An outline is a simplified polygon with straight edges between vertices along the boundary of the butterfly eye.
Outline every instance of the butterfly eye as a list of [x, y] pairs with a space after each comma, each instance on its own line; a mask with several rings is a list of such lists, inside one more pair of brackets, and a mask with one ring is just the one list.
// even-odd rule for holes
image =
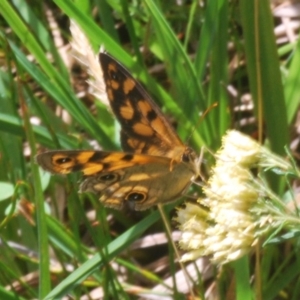
[[183, 162], [187, 162], [187, 163], [191, 161], [195, 160], [196, 156], [193, 150], [192, 149], [188, 147], [189, 148], [186, 148], [184, 153], [182, 155], [181, 159]]
[[101, 176], [100, 175], [99, 180], [107, 182], [111, 181], [115, 181], [117, 178], [117, 174], [106, 174]]
[[189, 162], [190, 160], [190, 156], [188, 154], [184, 153], [182, 156], [182, 161], [185, 162]]
[[142, 192], [136, 193], [138, 192], [133, 192], [131, 193], [126, 196], [126, 200], [133, 202], [140, 202], [146, 200], [147, 196], [145, 193], [140, 193]]

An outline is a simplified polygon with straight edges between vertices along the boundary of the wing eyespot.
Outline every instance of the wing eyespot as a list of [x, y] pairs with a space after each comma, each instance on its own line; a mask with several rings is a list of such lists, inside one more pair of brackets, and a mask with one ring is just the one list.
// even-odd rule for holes
[[132, 202], [142, 202], [146, 200], [147, 196], [145, 193], [139, 192], [133, 192], [129, 193], [126, 197], [126, 200]]
[[117, 180], [118, 179], [118, 175], [116, 174], [109, 173], [109, 174], [102, 175], [97, 178], [101, 181], [108, 182], [112, 182]]
[[72, 158], [68, 157], [64, 157], [62, 158], [57, 158], [55, 161], [56, 163], [60, 165], [71, 162], [72, 160]]

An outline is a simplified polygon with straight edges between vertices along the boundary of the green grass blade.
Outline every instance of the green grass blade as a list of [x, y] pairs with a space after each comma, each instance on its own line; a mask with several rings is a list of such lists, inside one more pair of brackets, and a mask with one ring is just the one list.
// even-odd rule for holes
[[291, 123], [295, 117], [297, 110], [299, 106], [300, 92], [299, 85], [300, 87], [300, 74], [299, 70], [300, 60], [300, 41], [299, 39], [294, 50], [293, 58], [288, 70], [288, 75], [284, 83], [284, 91], [285, 95], [286, 103], [287, 116], [288, 124], [291, 125]]
[[[147, 85], [147, 89], [155, 95], [157, 100], [163, 101], [167, 110], [171, 112], [175, 116], [182, 120], [182, 124], [186, 124], [185, 128], [191, 128], [195, 125], [186, 114], [182, 111], [182, 107], [172, 100], [169, 94], [156, 83], [141, 66], [136, 63], [128, 53], [124, 51], [122, 47], [113, 40], [109, 35], [96, 25], [94, 21], [88, 16], [83, 13], [71, 2], [59, 0], [55, 0], [55, 3], [72, 19], [79, 25], [93, 43], [95, 45], [104, 45], [106, 50], [126, 67], [134, 74], [137, 74], [140, 81]], [[191, 64], [188, 59], [186, 63]], [[199, 136], [198, 139], [202, 139]]]
[[[76, 286], [80, 282], [90, 275], [96, 270], [103, 264], [103, 258], [97, 253], [93, 258], [87, 261], [83, 264], [62, 282], [51, 291], [44, 299], [58, 299], [62, 297]], [[148, 228], [159, 219], [160, 216], [158, 210], [145, 218], [137, 224], [133, 226], [128, 230], [120, 236], [111, 242], [107, 247], [107, 256], [104, 260], [108, 261], [125, 249], [136, 239]]]
[[39, 298], [43, 299], [45, 295], [49, 292], [51, 283], [50, 279], [49, 260], [49, 254], [48, 233], [47, 228], [46, 217], [44, 207], [44, 200], [42, 188], [40, 179], [39, 174], [39, 169], [36, 163], [34, 158], [36, 153], [36, 143], [33, 130], [31, 125], [27, 107], [23, 97], [21, 95], [20, 103], [22, 110], [24, 118], [24, 125], [27, 138], [31, 151], [31, 168], [34, 180], [34, 195], [36, 212], [37, 226], [38, 238], [39, 262]]
[[272, 18], [270, 10], [269, 3], [265, 1], [253, 1], [243, 0], [240, 2], [241, 16], [245, 37], [245, 48], [247, 60], [247, 68], [249, 77], [252, 96], [255, 103], [260, 133], [262, 136], [263, 126], [263, 122], [265, 122], [267, 135], [270, 141], [271, 147], [274, 152], [284, 155], [284, 148], [288, 143], [288, 126], [283, 87], [281, 80], [280, 68], [274, 35]]
[[[179, 117], [185, 116], [184, 122], [187, 125], [183, 127], [184, 132], [178, 131], [185, 137], [187, 137], [187, 133], [191, 132], [194, 127], [198, 124], [200, 112], [204, 112], [208, 107], [204, 98], [202, 89], [198, 79], [193, 65], [190, 59], [162, 14], [162, 13], [153, 1], [144, 1], [147, 5], [155, 31], [156, 36], [159, 43], [160, 49], [163, 54], [164, 61], [167, 71], [172, 83], [172, 88], [175, 99], [182, 111], [182, 115]], [[200, 129], [201, 135], [197, 136], [198, 132], [195, 132], [193, 138], [199, 142], [198, 146], [204, 144], [203, 138], [208, 144], [210, 140], [209, 128], [213, 124], [208, 124], [209, 120], [205, 118]]]
[[[208, 93], [208, 103], [212, 106], [215, 102], [218, 106], [210, 112], [207, 117], [214, 126], [211, 127], [210, 133], [213, 137], [214, 144], [212, 144], [214, 149], [220, 146], [220, 138], [230, 126], [230, 119], [231, 117], [228, 108], [229, 104], [230, 104], [227, 90], [226, 89], [229, 83], [228, 76], [228, 49], [227, 51], [228, 35], [228, 1], [218, 1], [218, 7], [215, 8], [213, 16], [214, 22], [214, 26], [217, 26], [211, 46], [210, 67], [209, 73], [211, 78], [209, 82]], [[205, 56], [206, 49], [203, 50], [204, 54], [201, 54]], [[207, 15], [213, 14], [207, 12]], [[210, 10], [208, 6], [206, 10]], [[197, 50], [202, 51], [202, 48]]]
[[253, 298], [253, 293], [252, 288], [250, 283], [251, 279], [249, 267], [249, 261], [247, 256], [246, 256], [242, 258], [232, 263], [232, 264], [234, 268], [236, 281], [236, 299], [239, 300], [252, 300]]
[[200, 80], [203, 80], [210, 51], [211, 51], [213, 42], [215, 38], [217, 29], [218, 27], [218, 23], [214, 21], [219, 19], [219, 3], [221, 3], [224, 1], [208, 1], [203, 18], [204, 18], [203, 26], [202, 26], [198, 45], [198, 49], [196, 50], [195, 65], [195, 70], [197, 71], [197, 75]]
[[[27, 48], [35, 57], [48, 77], [48, 80], [53, 81], [57, 91], [62, 94], [62, 99], [61, 99], [63, 106], [67, 106], [69, 111], [71, 112], [74, 117], [82, 126], [86, 127], [86, 130], [95, 136], [99, 135], [100, 128], [93, 118], [91, 118], [89, 113], [82, 103], [77, 100], [74, 93], [64, 79], [54, 68], [49, 61], [43, 50], [35, 38], [30, 32], [29, 28], [25, 25], [12, 8], [6, 1], [1, 1], [0, 7], [6, 20]], [[10, 44], [16, 55], [20, 63], [24, 62], [23, 67], [26, 67], [24, 55], [15, 47], [13, 43]], [[29, 73], [30, 68], [26, 69]], [[109, 143], [108, 139], [105, 143]]]

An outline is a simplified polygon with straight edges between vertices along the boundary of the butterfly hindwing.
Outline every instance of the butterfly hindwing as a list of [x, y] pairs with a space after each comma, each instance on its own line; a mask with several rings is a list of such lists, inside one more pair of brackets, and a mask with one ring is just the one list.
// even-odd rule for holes
[[[53, 173], [64, 174], [77, 171], [82, 171], [85, 176], [85, 178], [80, 187], [80, 191], [85, 192], [92, 192], [99, 195], [101, 201], [104, 205], [118, 209], [122, 208], [126, 204], [137, 210], [144, 210], [157, 203], [162, 203], [174, 200], [180, 196], [183, 190], [187, 188], [190, 184], [190, 179], [194, 173], [193, 169], [187, 164], [175, 164], [171, 173], [170, 171], [171, 159], [164, 157], [159, 157], [118, 152], [88, 151], [72, 151], [64, 150], [58, 151], [54, 150], [39, 154], [36, 158], [37, 161], [44, 169]], [[164, 182], [172, 182], [168, 185], [162, 184]]]

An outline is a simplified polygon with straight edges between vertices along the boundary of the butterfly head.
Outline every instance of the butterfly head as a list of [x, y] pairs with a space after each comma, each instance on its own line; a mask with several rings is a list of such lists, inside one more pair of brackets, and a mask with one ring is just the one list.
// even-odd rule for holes
[[200, 175], [200, 170], [201, 158], [199, 158], [199, 157], [192, 148], [188, 147], [187, 146], [181, 156], [181, 161], [191, 166], [191, 170], [192, 168], [195, 174], [195, 178], [199, 177]]
[[184, 152], [183, 153], [181, 157], [181, 161], [186, 162], [184, 163], [194, 162], [197, 158], [197, 156], [193, 149], [189, 147], [186, 147]]

